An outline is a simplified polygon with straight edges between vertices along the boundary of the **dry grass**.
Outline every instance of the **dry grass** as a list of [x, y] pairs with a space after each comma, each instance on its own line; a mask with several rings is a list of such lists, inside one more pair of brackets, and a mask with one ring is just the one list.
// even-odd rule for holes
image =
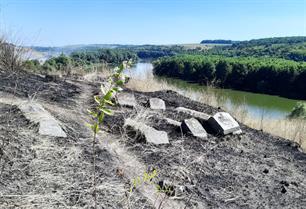
[[[75, 67], [71, 66], [68, 66], [69, 70], [60, 70], [45, 72], [40, 72], [43, 74], [47, 73], [48, 75], [57, 76], [62, 78], [64, 77], [68, 77], [73, 78], [78, 80], [82, 80], [90, 82], [99, 82], [104, 80], [111, 75], [110, 67], [105, 64], [100, 64], [98, 65], [93, 65], [88, 67], [84, 66]], [[68, 74], [66, 73], [69, 72]]]
[[[226, 110], [229, 112], [241, 122], [252, 128], [265, 131], [274, 135], [289, 139], [294, 141], [300, 144], [305, 151], [306, 149], [306, 121], [301, 120], [277, 119], [265, 118], [263, 112], [263, 117], [259, 118], [255, 118], [250, 116], [243, 105], [239, 105], [241, 106], [237, 106], [231, 110]], [[223, 98], [218, 98], [214, 93], [205, 91], [199, 96], [199, 93], [195, 94], [192, 89], [181, 90], [163, 80], [159, 80], [149, 77], [145, 79], [131, 79], [127, 86], [129, 88], [133, 90], [141, 91], [146, 92], [162, 90], [172, 90], [177, 92], [196, 101], [204, 103], [210, 105], [214, 107], [218, 107], [222, 106], [222, 102]], [[225, 107], [221, 107], [225, 109]]]
[[172, 90], [173, 88], [172, 86], [165, 82], [160, 82], [154, 78], [152, 78], [144, 80], [140, 79], [131, 79], [126, 86], [128, 88], [139, 91], [146, 92], [158, 91], [167, 89]]
[[9, 43], [5, 36], [1, 35], [3, 36], [0, 36], [0, 70], [18, 71], [22, 69], [22, 57], [24, 52], [23, 49], [16, 44]]

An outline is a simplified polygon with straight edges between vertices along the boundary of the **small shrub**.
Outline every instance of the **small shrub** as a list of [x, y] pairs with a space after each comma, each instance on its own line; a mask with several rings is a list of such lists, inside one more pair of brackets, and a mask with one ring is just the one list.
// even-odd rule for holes
[[113, 106], [114, 104], [112, 100], [114, 94], [122, 89], [121, 87], [125, 84], [126, 80], [126, 76], [123, 74], [123, 70], [129, 66], [131, 62], [123, 62], [119, 67], [115, 68], [115, 72], [110, 76], [109, 82], [108, 89], [105, 89], [101, 84], [101, 95], [93, 96], [96, 103], [96, 107], [92, 110], [88, 110], [88, 111], [92, 118], [92, 123], [87, 125], [92, 129], [93, 135], [93, 146], [92, 144], [93, 150], [93, 186], [94, 208], [97, 209], [96, 190], [96, 141], [97, 135], [100, 130], [100, 126], [104, 124], [103, 123], [105, 115], [111, 115], [113, 114], [109, 106]]

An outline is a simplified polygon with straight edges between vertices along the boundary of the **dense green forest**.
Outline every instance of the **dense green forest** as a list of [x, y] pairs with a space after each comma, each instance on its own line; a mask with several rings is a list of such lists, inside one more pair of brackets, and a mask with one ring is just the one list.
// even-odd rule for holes
[[204, 84], [212, 84], [217, 86], [261, 93], [274, 94], [295, 98], [306, 99], [305, 88], [306, 90], [306, 63], [276, 58], [272, 58], [238, 57], [228, 57], [211, 55], [207, 56], [201, 55], [182, 55], [180, 56], [166, 57], [158, 59], [154, 63], [154, 74], [161, 76], [166, 76], [178, 78], [189, 81]]
[[126, 49], [137, 54], [137, 57], [141, 59], [156, 59], [160, 57], [175, 56], [175, 55], [184, 54], [202, 54], [203, 52], [202, 48], [187, 48], [181, 45], [140, 45], [138, 46], [129, 46], [125, 47], [121, 46], [121, 48]]
[[300, 36], [295, 37], [284, 37], [274, 38], [256, 39], [248, 41], [243, 41], [235, 43], [229, 46], [223, 46], [215, 47], [207, 51], [206, 54], [215, 55], [220, 55], [232, 57], [241, 56], [269, 57], [274, 57], [287, 59], [297, 61], [306, 61], [306, 37]]
[[155, 45], [157, 46], [151, 45], [144, 45], [142, 46], [137, 46], [126, 48], [129, 50], [137, 54], [138, 57], [142, 59], [155, 59], [160, 57], [169, 56], [173, 56], [181, 53], [184, 51], [183, 47], [179, 46], [163, 46]]
[[83, 65], [95, 63], [107, 63], [118, 64], [122, 62], [123, 61], [132, 59], [133, 60], [137, 60], [137, 55], [129, 50], [125, 49], [106, 49], [100, 48], [102, 49], [89, 50], [83, 51], [79, 51], [71, 53], [70, 56], [73, 62], [77, 64]]

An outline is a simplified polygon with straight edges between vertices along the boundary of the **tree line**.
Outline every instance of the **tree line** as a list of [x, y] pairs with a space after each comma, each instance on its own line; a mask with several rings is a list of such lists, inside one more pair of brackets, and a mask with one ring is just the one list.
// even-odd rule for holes
[[199, 43], [204, 44], [231, 44], [235, 43], [235, 41], [229, 40], [219, 39], [215, 39], [217, 40], [203, 40]]
[[129, 46], [122, 45], [112, 49], [106, 48], [95, 48], [89, 49], [87, 48], [75, 51], [69, 54], [69, 55], [62, 53], [58, 56], [52, 57], [41, 64], [38, 60], [29, 60], [25, 61], [25, 67], [32, 70], [37, 71], [49, 71], [64, 70], [70, 67], [89, 66], [93, 64], [104, 64], [117, 65], [127, 60], [133, 60], [134, 62], [140, 59], [156, 59], [162, 57], [174, 56], [180, 54], [202, 54], [201, 49], [186, 49], [182, 46], [175, 45], [171, 46], [153, 45]]
[[297, 62], [283, 59], [273, 58], [238, 57], [229, 57], [210, 55], [181, 55], [177, 56], [161, 58], [153, 62], [154, 68], [154, 73], [159, 76], [164, 76], [173, 77], [202, 84], [209, 84], [217, 86], [260, 93], [273, 94], [295, 98], [306, 99], [305, 89], [306, 89], [306, 62]]
[[256, 39], [248, 41], [243, 41], [234, 43], [230, 46], [218, 46], [211, 49], [206, 52], [206, 54], [215, 55], [220, 55], [232, 57], [246, 56], [265, 57], [274, 57], [287, 59], [297, 61], [306, 61], [306, 37], [301, 36], [299, 37], [284, 37], [274, 38]]
[[71, 53], [70, 56], [73, 61], [74, 62], [78, 64], [85, 65], [83, 64], [102, 63], [106, 63], [119, 64], [126, 60], [137, 60], [137, 56], [136, 53], [126, 49], [116, 49], [118, 48], [112, 49], [105, 49], [101, 48], [99, 49], [93, 50], [87, 51], [89, 50], [83, 51], [79, 51]]
[[126, 46], [128, 47], [120, 46], [124, 49], [126, 49], [137, 54], [137, 57], [141, 59], [156, 59], [162, 57], [173, 56], [181, 54], [197, 54], [202, 53], [202, 49], [200, 47], [191, 49], [192, 48], [187, 48], [181, 45], [140, 45], [138, 46]]
[[50, 58], [41, 64], [38, 60], [28, 60], [24, 62], [25, 68], [36, 71], [50, 71], [65, 70], [68, 68], [70, 68], [82, 66], [86, 66], [94, 64], [100, 64], [102, 63], [114, 65], [121, 63], [126, 60], [131, 60], [136, 61], [138, 58], [135, 53], [125, 49], [97, 49], [93, 50], [79, 51], [74, 52], [69, 55], [61, 54], [59, 56]]

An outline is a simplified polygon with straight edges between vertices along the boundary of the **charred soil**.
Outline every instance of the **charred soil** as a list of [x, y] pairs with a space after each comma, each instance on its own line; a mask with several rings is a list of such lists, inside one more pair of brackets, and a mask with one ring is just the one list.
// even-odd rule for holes
[[[285, 208], [289, 209], [306, 208], [306, 154], [302, 152], [296, 143], [241, 125], [243, 135], [220, 136], [209, 133], [207, 140], [199, 139], [189, 135], [182, 134], [179, 128], [168, 123], [165, 118], [181, 121], [191, 116], [175, 112], [175, 108], [181, 106], [209, 114], [213, 114], [221, 110], [191, 100], [171, 91], [163, 91], [148, 93], [127, 91], [134, 94], [138, 103], [137, 108], [114, 107], [115, 115], [107, 117], [105, 131], [110, 132], [99, 140], [107, 141], [110, 137], [127, 151], [126, 156], [132, 156], [148, 168], [157, 168], [159, 175], [156, 183], [168, 182], [175, 191], [170, 198], [180, 202], [188, 208]], [[83, 82], [57, 80], [52, 82], [40, 76], [26, 73], [11, 75], [0, 71], [0, 91], [11, 93], [22, 98], [37, 95], [43, 106], [60, 122], [68, 137], [64, 138], [41, 136], [37, 133], [37, 126], [26, 119], [15, 105], [0, 104], [0, 208], [89, 208], [93, 207], [92, 188], [92, 133], [84, 126], [88, 117], [86, 110], [92, 103], [92, 97], [97, 91], [94, 85]], [[127, 208], [126, 193], [129, 189], [131, 180], [119, 171], [125, 166], [117, 155], [106, 146], [97, 147], [98, 204], [100, 208]], [[168, 133], [170, 143], [166, 145], [154, 145], [145, 143], [141, 136], [123, 127], [124, 119], [130, 117], [134, 118], [150, 126]], [[131, 202], [132, 208], [152, 208], [152, 203], [136, 190]], [[148, 108], [148, 102], [153, 96], [164, 100], [167, 108], [165, 111], [153, 111]]]
[[[108, 124], [113, 132], [124, 133], [129, 136], [124, 142], [131, 152], [135, 153], [147, 166], [157, 168], [160, 172], [160, 179], [170, 182], [175, 186], [184, 190], [179, 199], [187, 204], [187, 208], [289, 208], [306, 208], [306, 154], [301, 151], [298, 144], [282, 138], [273, 136], [258, 130], [252, 129], [240, 123], [243, 134], [237, 135], [217, 136], [209, 133], [207, 140], [199, 139], [189, 135], [183, 135], [179, 128], [167, 123], [164, 119], [166, 117], [178, 121], [191, 117], [175, 111], [175, 107], [185, 107], [209, 114], [213, 114], [221, 110], [196, 102], [184, 97], [173, 91], [161, 91], [151, 93], [133, 92], [140, 106], [134, 110], [123, 108], [124, 112], [108, 119]], [[171, 143], [167, 145], [157, 145], [147, 144], [136, 135], [121, 127], [123, 123], [123, 118], [132, 117], [160, 130], [167, 131]], [[149, 98], [155, 97], [165, 100], [167, 111], [154, 111], [147, 109]]]

